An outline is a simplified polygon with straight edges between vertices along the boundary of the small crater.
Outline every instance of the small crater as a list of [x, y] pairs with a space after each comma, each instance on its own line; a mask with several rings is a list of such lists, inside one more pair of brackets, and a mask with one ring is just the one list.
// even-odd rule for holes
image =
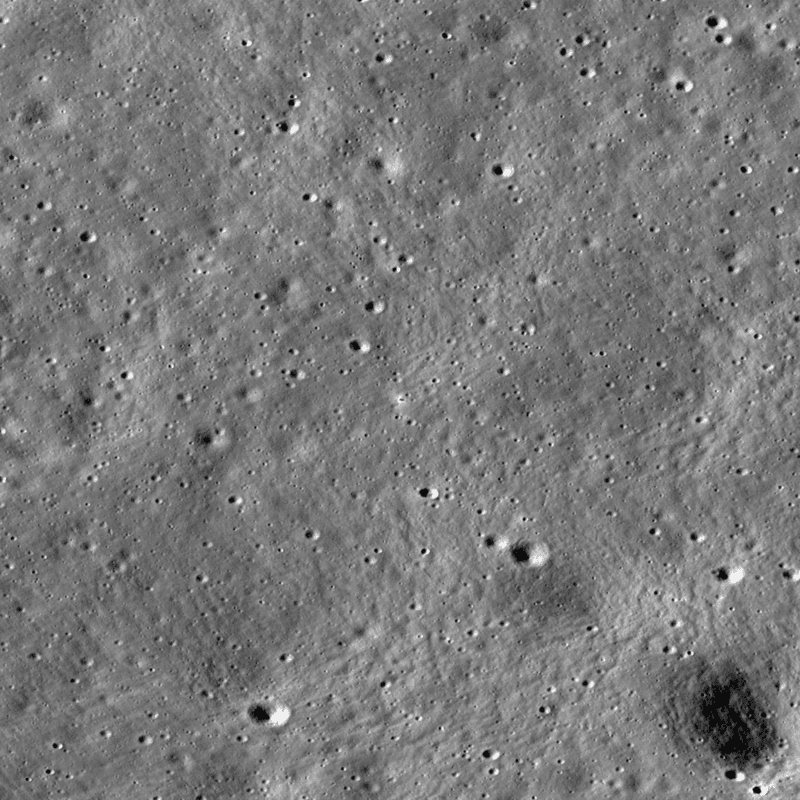
[[497, 162], [492, 165], [490, 172], [493, 176], [498, 177], [511, 178], [514, 173], [514, 167], [510, 164], [501, 162]]
[[726, 28], [728, 24], [726, 19], [718, 14], [711, 14], [705, 19], [705, 23], [708, 28], [714, 30], [720, 30]]
[[252, 721], [261, 724], [269, 722], [270, 718], [270, 709], [262, 703], [257, 703], [250, 706], [247, 710], [248, 717]]
[[291, 715], [290, 709], [281, 703], [275, 703], [271, 702], [265, 703], [260, 702], [251, 704], [247, 709], [247, 715], [250, 721], [259, 725], [264, 725], [274, 728], [282, 727], [287, 723]]
[[203, 427], [196, 431], [194, 437], [195, 444], [202, 449], [211, 450], [220, 450], [225, 448], [230, 442], [230, 437], [226, 430], [218, 427], [210, 428]]
[[510, 550], [510, 554], [515, 563], [522, 565], [529, 565], [531, 558], [531, 548], [529, 543], [522, 541], [520, 541], [511, 546]]

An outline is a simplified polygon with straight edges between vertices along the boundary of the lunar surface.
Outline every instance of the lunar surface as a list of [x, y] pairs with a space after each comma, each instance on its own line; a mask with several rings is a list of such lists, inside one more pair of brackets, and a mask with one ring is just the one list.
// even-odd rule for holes
[[722, 799], [800, 796], [800, 229], [800, 12], [795, 2], [499, 0], [61, 0], [17, 1], [0, 6], [0, 800], [359, 800]]

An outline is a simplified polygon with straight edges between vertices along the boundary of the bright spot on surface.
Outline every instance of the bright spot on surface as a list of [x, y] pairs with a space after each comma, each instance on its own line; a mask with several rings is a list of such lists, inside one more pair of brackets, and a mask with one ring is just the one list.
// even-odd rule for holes
[[741, 582], [745, 575], [745, 570], [741, 567], [735, 567], [730, 570], [728, 578], [728, 583], [735, 584]]
[[388, 156], [384, 162], [384, 168], [388, 176], [392, 179], [398, 179], [406, 172], [406, 164], [398, 152]]
[[529, 556], [529, 562], [531, 566], [542, 567], [549, 560], [550, 554], [549, 547], [543, 543], [537, 543], [531, 546]]
[[290, 709], [286, 706], [282, 704], [276, 704], [271, 710], [270, 716], [268, 724], [273, 727], [279, 727], [285, 725], [288, 721], [291, 715]]

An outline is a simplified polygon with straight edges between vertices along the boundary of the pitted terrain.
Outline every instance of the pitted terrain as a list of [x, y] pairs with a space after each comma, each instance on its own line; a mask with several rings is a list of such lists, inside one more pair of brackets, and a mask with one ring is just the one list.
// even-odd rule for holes
[[739, 795], [797, 796], [797, 456], [800, 254], [796, 181], [800, 180], [799, 19], [792, 3], [645, 3], [366, 1], [115, 2], [7, 2], [0, 27], [0, 628], [3, 726], [0, 798], [168, 800], [375, 798], [728, 798]]

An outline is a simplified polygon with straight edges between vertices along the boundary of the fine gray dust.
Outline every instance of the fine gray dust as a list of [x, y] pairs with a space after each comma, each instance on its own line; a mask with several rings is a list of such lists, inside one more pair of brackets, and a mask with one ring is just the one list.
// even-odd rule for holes
[[0, 608], [2, 742], [0, 798], [94, 800], [436, 798], [681, 800], [800, 794], [798, 465], [800, 257], [796, 222], [800, 173], [800, 18], [788, 0], [614, 4], [565, 0], [136, 2], [21, 0], [0, 8]]

